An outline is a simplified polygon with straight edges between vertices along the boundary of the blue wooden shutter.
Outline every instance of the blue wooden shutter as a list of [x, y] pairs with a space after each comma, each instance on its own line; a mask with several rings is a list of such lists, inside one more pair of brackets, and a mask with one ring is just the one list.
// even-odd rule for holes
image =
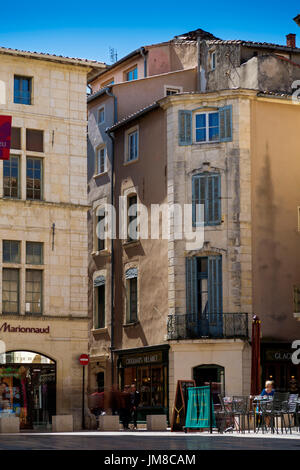
[[219, 109], [219, 116], [220, 136], [220, 141], [231, 141], [232, 139], [232, 105], [228, 105], [230, 106], [226, 106]]
[[212, 174], [207, 176], [208, 180], [208, 213], [207, 224], [213, 225], [215, 224], [219, 224], [221, 220], [221, 197], [220, 174]]
[[208, 258], [208, 308], [209, 314], [217, 314], [222, 315], [222, 260], [221, 256], [212, 256]]
[[195, 315], [198, 311], [198, 307], [197, 284], [197, 258], [186, 258], [186, 313], [189, 315]]
[[191, 145], [192, 143], [192, 113], [191, 111], [183, 110], [179, 110], [178, 115], [178, 143], [180, 146], [187, 145]]

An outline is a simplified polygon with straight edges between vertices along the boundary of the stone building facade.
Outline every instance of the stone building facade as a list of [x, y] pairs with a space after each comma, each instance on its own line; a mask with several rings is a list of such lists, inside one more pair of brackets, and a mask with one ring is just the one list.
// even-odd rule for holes
[[1, 295], [0, 337], [5, 354], [1, 356], [0, 380], [7, 388], [7, 400], [1, 403], [2, 410], [11, 409], [20, 417], [22, 428], [50, 427], [53, 414], [73, 414], [75, 430], [81, 428], [81, 393], [82, 371], [78, 358], [80, 353], [88, 353], [87, 307], [87, 230], [86, 161], [86, 78], [105, 66], [100, 63], [0, 48], [0, 114], [12, 116], [12, 142], [9, 160], [0, 163], [0, 256], [1, 268], [0, 273]]

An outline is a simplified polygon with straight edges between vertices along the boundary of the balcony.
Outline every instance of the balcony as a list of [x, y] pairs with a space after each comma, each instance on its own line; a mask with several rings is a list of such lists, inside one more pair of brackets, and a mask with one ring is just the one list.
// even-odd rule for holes
[[202, 314], [197, 315], [193, 314], [173, 315], [168, 315], [168, 340], [195, 339], [203, 339], [207, 338], [216, 339], [229, 339], [233, 338], [248, 339], [248, 313], [214, 313], [212, 314]]

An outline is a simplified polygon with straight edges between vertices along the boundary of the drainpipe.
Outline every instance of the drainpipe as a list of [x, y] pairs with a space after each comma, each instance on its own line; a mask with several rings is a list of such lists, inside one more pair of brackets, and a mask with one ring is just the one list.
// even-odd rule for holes
[[[111, 244], [111, 348], [111, 385], [114, 386], [114, 240], [113, 238], [114, 228], [112, 223]], [[111, 183], [110, 187], [111, 195], [110, 201], [112, 208], [114, 205], [114, 168], [115, 140], [114, 133], [111, 133], [107, 128], [106, 132], [110, 139], [112, 144], [111, 161]], [[106, 94], [114, 99], [114, 125], [117, 121], [117, 97], [111, 92], [111, 88], [106, 88]]]
[[140, 53], [144, 59], [144, 78], [148, 77], [147, 76], [147, 52], [144, 47], [141, 47], [140, 49]]

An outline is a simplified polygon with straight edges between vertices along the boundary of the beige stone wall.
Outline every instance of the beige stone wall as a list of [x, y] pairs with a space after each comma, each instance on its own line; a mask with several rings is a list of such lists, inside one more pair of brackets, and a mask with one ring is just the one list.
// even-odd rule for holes
[[[21, 128], [21, 150], [12, 149], [11, 154], [20, 156], [20, 200], [3, 198], [3, 164], [0, 163], [0, 285], [3, 267], [14, 267], [20, 270], [20, 307], [18, 316], [2, 315], [2, 287], [0, 291], [0, 322], [36, 327], [45, 323], [50, 324], [50, 335], [26, 333], [8, 333], [0, 335], [8, 349], [31, 350], [47, 355], [57, 361], [57, 413], [75, 414], [76, 428], [80, 427], [81, 386], [82, 370], [78, 363], [78, 355], [88, 352], [87, 297], [87, 243], [86, 142], [87, 109], [86, 104], [86, 82], [87, 68], [41, 60], [37, 60], [2, 54], [0, 58], [0, 89], [3, 93], [0, 98], [0, 114], [12, 115], [12, 126]], [[25, 268], [43, 269], [43, 315], [39, 317], [26, 315], [25, 308]], [[26, 160], [28, 156], [41, 158], [43, 162], [43, 196], [41, 201], [26, 200]], [[14, 104], [13, 99], [14, 74], [33, 77], [33, 96], [32, 105]], [[2, 240], [16, 240], [21, 242], [21, 263], [16, 265], [2, 263]], [[26, 264], [26, 241], [43, 242], [43, 265], [33, 267]], [[44, 134], [44, 152], [26, 152], [26, 128], [42, 130]], [[56, 224], [53, 244], [52, 224]]]

